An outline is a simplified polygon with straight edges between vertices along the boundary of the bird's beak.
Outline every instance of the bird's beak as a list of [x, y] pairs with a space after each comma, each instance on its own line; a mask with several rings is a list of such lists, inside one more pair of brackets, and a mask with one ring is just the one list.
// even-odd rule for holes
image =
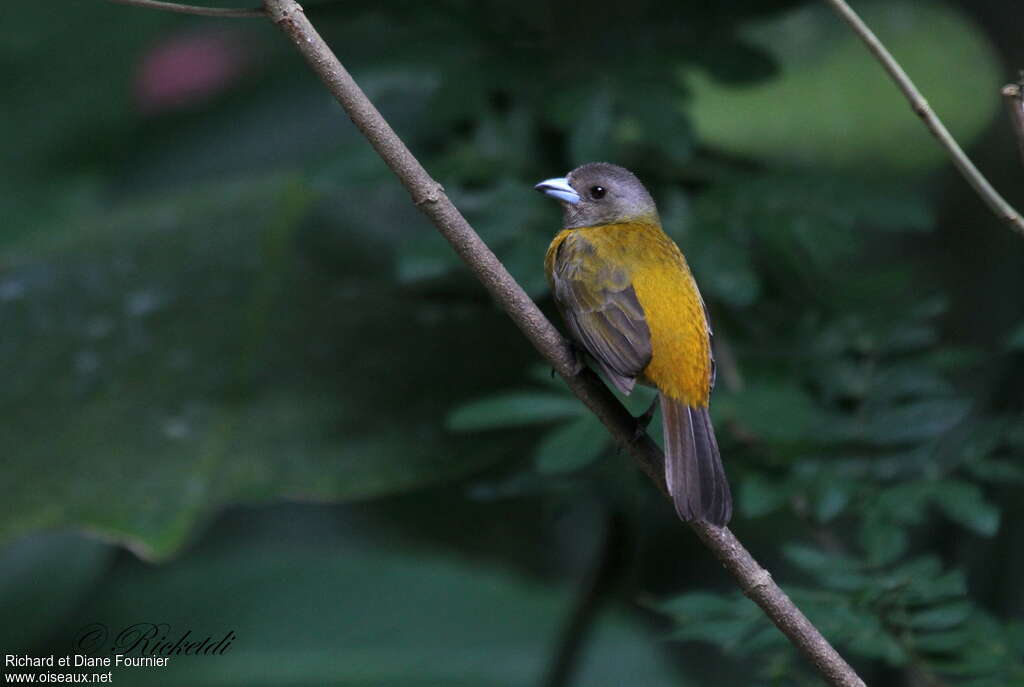
[[569, 184], [567, 178], [554, 178], [548, 179], [537, 184], [534, 188], [549, 196], [564, 202], [572, 204], [576, 204], [580, 202], [580, 196]]

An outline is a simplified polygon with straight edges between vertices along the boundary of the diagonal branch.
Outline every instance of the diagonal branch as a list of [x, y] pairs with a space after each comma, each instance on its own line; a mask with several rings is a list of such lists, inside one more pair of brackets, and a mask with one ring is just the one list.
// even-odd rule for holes
[[266, 17], [266, 12], [262, 7], [248, 8], [218, 8], [184, 4], [159, 0], [107, 0], [112, 3], [161, 10], [176, 13], [206, 16], [234, 18], [239, 17]]
[[[311, 24], [295, 0], [264, 0], [264, 5], [273, 22], [289, 37], [362, 133], [410, 193], [414, 204], [425, 213], [518, 327], [564, 379], [572, 391], [595, 413], [620, 445], [626, 447], [658, 487], [665, 493], [662, 453], [648, 436], [635, 439], [635, 420], [591, 370], [576, 371], [575, 359], [565, 341], [485, 244], [445, 194], [382, 117]], [[829, 684], [839, 687], [864, 687], [863, 681], [771, 578], [727, 528], [718, 528], [705, 523], [691, 523], [691, 527], [735, 578], [743, 590], [811, 661]]]
[[961, 174], [993, 212], [1013, 230], [1024, 236], [1024, 219], [992, 186], [967, 156], [900, 65], [871, 30], [845, 0], [825, 0], [861, 39], [887, 72], [910, 103], [912, 108], [946, 151]]

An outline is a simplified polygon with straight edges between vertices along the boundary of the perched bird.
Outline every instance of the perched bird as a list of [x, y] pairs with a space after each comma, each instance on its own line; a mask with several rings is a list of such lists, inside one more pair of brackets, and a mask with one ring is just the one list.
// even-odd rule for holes
[[711, 331], [703, 302], [680, 248], [663, 231], [654, 200], [637, 177], [624, 168], [606, 163], [590, 163], [573, 170], [566, 177], [547, 179], [534, 188], [559, 201], [563, 209], [563, 229], [555, 237], [546, 253], [545, 270], [558, 308], [572, 336], [614, 386], [629, 395], [638, 381], [658, 389], [663, 421], [666, 482], [679, 516], [686, 521], [702, 520], [722, 527], [731, 518], [732, 500], [709, 414], [709, 398], [715, 375], [710, 343]]

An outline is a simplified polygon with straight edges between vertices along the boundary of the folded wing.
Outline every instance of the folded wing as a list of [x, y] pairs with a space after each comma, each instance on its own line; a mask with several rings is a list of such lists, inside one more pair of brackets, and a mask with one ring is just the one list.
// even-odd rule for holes
[[602, 257], [592, 242], [579, 232], [571, 232], [553, 248], [548, 257], [549, 263], [548, 275], [556, 302], [571, 334], [593, 359], [610, 382], [626, 395], [632, 391], [637, 378], [649, 364], [652, 352], [650, 331], [628, 273], [620, 266], [613, 265]]

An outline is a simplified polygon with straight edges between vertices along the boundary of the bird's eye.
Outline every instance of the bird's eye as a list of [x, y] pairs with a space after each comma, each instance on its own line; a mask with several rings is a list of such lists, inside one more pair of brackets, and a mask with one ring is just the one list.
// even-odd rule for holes
[[606, 189], [601, 186], [594, 186], [589, 189], [591, 198], [595, 200], [598, 200], [604, 197], [606, 193]]

